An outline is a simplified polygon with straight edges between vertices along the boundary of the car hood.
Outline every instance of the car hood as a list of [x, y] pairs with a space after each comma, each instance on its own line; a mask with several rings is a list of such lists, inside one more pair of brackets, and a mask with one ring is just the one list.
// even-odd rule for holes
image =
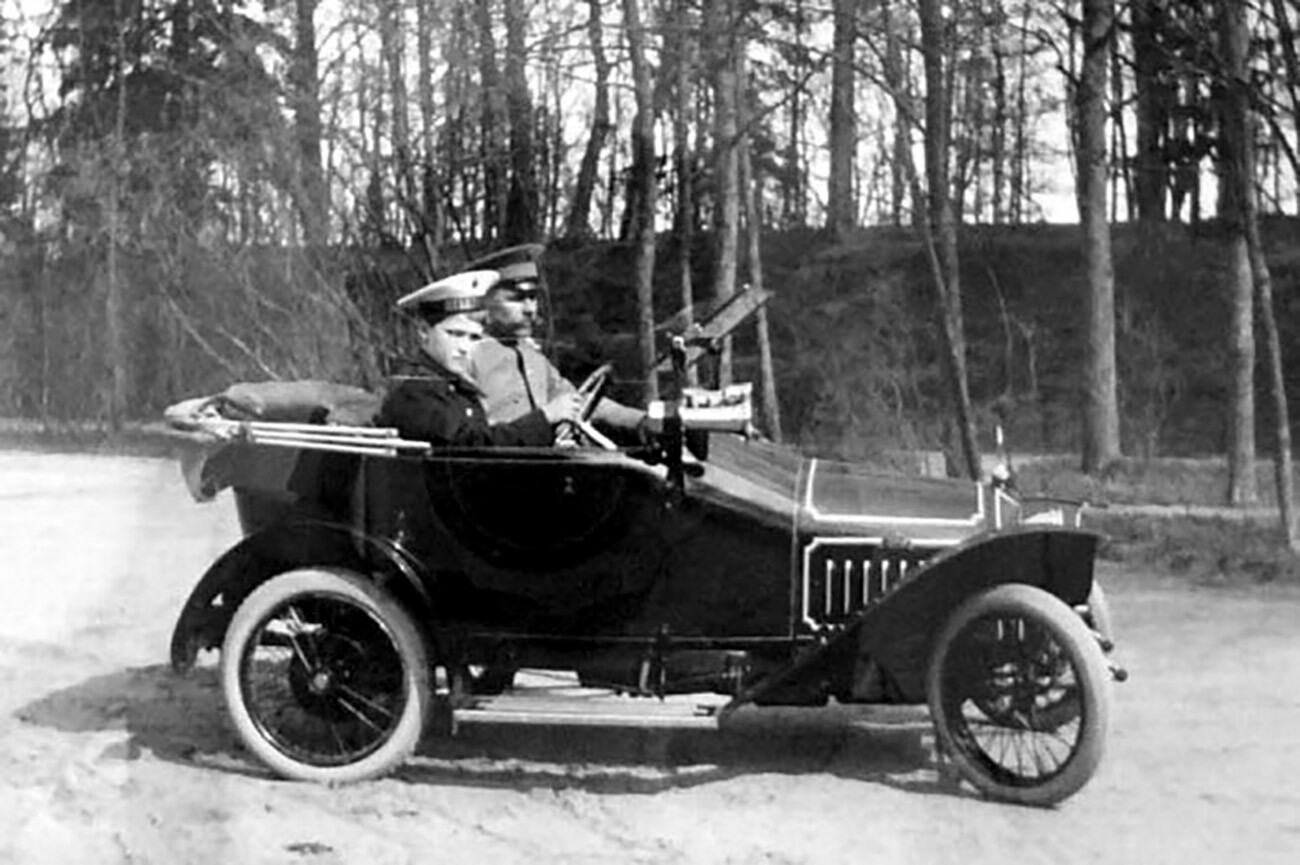
[[860, 464], [801, 456], [793, 451], [768, 442], [748, 441], [736, 436], [713, 435], [703, 475], [691, 484], [693, 493], [766, 521], [794, 528], [802, 534], [861, 536], [920, 543], [953, 544], [996, 523], [995, 512], [1000, 504], [997, 493], [971, 481], [888, 474]]

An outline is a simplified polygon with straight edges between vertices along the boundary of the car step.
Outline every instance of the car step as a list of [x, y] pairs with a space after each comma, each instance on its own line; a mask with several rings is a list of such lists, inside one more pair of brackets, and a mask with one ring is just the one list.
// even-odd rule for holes
[[474, 723], [687, 729], [718, 729], [718, 705], [702, 704], [696, 701], [660, 700], [645, 698], [576, 695], [572, 696], [534, 695], [512, 692], [488, 698], [476, 697], [471, 705], [455, 708], [454, 715], [457, 725]]

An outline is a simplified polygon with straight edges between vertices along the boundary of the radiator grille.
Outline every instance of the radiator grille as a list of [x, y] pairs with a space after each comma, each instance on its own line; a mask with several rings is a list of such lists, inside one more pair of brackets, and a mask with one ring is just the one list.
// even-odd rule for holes
[[802, 623], [813, 630], [845, 623], [856, 613], [887, 594], [932, 555], [933, 551], [908, 548], [889, 548], [879, 544], [843, 543], [818, 539], [809, 544], [804, 557]]

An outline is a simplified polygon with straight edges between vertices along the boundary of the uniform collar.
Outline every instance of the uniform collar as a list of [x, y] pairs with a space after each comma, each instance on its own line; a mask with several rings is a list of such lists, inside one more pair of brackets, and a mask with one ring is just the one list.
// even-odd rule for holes
[[489, 334], [488, 339], [492, 340], [500, 345], [510, 349], [530, 349], [540, 352], [541, 348], [535, 337], [530, 336], [524, 337], [501, 335], [493, 335]]
[[460, 390], [475, 396], [481, 396], [482, 392], [475, 383], [435, 361], [422, 351], [407, 360], [409, 373], [424, 377], [443, 380]]

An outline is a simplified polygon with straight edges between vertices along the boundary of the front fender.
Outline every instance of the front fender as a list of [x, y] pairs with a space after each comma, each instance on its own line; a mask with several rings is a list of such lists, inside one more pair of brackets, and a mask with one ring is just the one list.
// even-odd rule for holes
[[790, 688], [847, 693], [856, 672], [873, 663], [884, 670], [895, 687], [891, 697], [895, 702], [916, 703], [925, 702], [925, 677], [932, 648], [941, 628], [960, 604], [974, 595], [1001, 584], [1020, 583], [1041, 587], [1072, 606], [1086, 603], [1092, 584], [1096, 550], [1101, 537], [1089, 531], [1045, 525], [1020, 526], [981, 534], [929, 559], [887, 595], [865, 609], [826, 642], [784, 670], [761, 681], [730, 704], [729, 708]]
[[183, 607], [173, 631], [169, 656], [174, 670], [183, 673], [191, 669], [200, 650], [220, 647], [233, 614], [246, 595], [274, 576], [297, 568], [317, 566], [343, 567], [372, 578], [391, 589], [400, 602], [410, 607], [420, 621], [432, 606], [427, 576], [411, 557], [389, 539], [369, 536], [337, 523], [311, 520], [297, 520], [274, 525], [248, 536], [227, 551], [202, 575]]
[[933, 644], [940, 629], [959, 605], [974, 595], [1003, 584], [1018, 583], [1040, 587], [1071, 606], [1085, 604], [1092, 586], [1096, 552], [1101, 536], [1085, 530], [1035, 524], [983, 534], [937, 556], [878, 603], [864, 611], [856, 625], [859, 656], [869, 657], [888, 671], [906, 701], [924, 700], [926, 671]]

